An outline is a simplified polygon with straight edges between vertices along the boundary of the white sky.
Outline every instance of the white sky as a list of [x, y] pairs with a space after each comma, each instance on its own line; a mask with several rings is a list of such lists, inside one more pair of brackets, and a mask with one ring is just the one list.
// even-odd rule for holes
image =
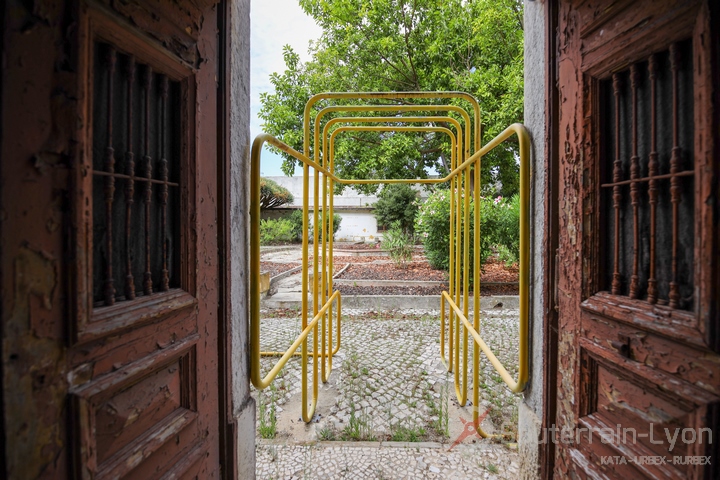
[[[262, 131], [261, 126], [262, 121], [257, 117], [260, 107], [260, 93], [274, 91], [269, 79], [273, 72], [282, 73], [285, 69], [283, 57], [283, 46], [289, 44], [300, 56], [302, 62], [309, 59], [308, 49], [309, 41], [320, 37], [321, 30], [310, 17], [305, 14], [298, 4], [297, 0], [251, 0], [251, 119], [250, 130], [252, 139]], [[280, 167], [282, 158], [265, 150], [262, 155], [261, 174], [265, 176], [283, 175]]]

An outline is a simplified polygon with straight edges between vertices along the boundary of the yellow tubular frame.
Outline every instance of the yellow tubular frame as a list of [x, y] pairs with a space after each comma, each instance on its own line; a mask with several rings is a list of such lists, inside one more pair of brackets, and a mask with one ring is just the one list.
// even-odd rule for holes
[[[513, 392], [523, 391], [528, 380], [529, 193], [529, 137], [523, 125], [513, 124], [480, 149], [479, 106], [472, 96], [459, 92], [377, 92], [373, 93], [326, 93], [313, 96], [306, 105], [304, 115], [304, 155], [268, 134], [258, 135], [253, 143], [251, 154], [251, 278], [258, 278], [260, 269], [259, 236], [260, 210], [259, 206], [260, 154], [264, 143], [268, 143], [292, 156], [303, 164], [303, 210], [302, 331], [286, 352], [260, 352], [260, 295], [258, 282], [251, 282], [250, 327], [251, 380], [256, 389], [266, 388], [293, 355], [302, 356], [302, 417], [307, 423], [312, 419], [317, 402], [318, 390], [318, 358], [322, 359], [322, 380], [326, 382], [332, 369], [332, 356], [340, 349], [341, 301], [340, 293], [332, 290], [332, 275], [327, 276], [328, 268], [332, 269], [333, 235], [326, 237], [324, 228], [314, 229], [313, 264], [313, 319], [308, 323], [308, 258], [309, 168], [315, 171], [314, 194], [314, 219], [317, 226], [320, 186], [322, 180], [322, 226], [329, 214], [329, 227], [332, 232], [333, 196], [334, 184], [409, 183], [430, 184], [451, 182], [451, 237], [456, 240], [450, 244], [450, 291], [441, 294], [441, 359], [454, 374], [456, 394], [461, 405], [465, 404], [467, 396], [468, 334], [473, 340], [473, 418], [479, 433], [484, 437], [489, 436], [479, 427], [479, 356], [481, 350]], [[481, 157], [514, 134], [518, 136], [520, 147], [520, 334], [518, 380], [514, 380], [480, 336], [479, 283], [473, 291], [473, 324], [468, 320], [470, 309], [468, 282], [464, 282], [462, 295], [459, 287], [461, 270], [464, 279], [468, 280], [470, 239], [469, 226], [470, 175], [474, 174], [473, 196], [480, 199], [480, 163]], [[450, 134], [452, 147], [451, 171], [446, 177], [435, 179], [343, 179], [334, 174], [334, 139], [337, 134], [349, 130], [380, 131], [435, 131]], [[324, 107], [315, 117], [314, 161], [309, 158], [310, 114], [313, 105], [322, 99], [402, 99], [406, 98], [459, 99], [468, 101], [473, 107], [474, 154], [470, 156], [470, 116], [463, 108], [451, 105], [353, 105]], [[467, 128], [463, 129], [458, 121], [450, 117], [343, 117], [330, 119], [322, 130], [322, 149], [318, 148], [320, 141], [320, 121], [324, 114], [342, 111], [356, 112], [369, 111], [453, 111], [461, 116]], [[331, 126], [339, 122], [356, 123], [448, 122], [456, 128], [457, 136], [445, 127], [369, 126], [341, 126], [331, 132], [327, 149], [328, 133]], [[479, 282], [479, 249], [480, 202], [476, 201], [474, 207], [474, 278]], [[278, 355], [282, 356], [264, 378], [260, 374], [260, 355]], [[308, 409], [307, 380], [308, 354], [313, 356], [313, 397]], [[332, 329], [332, 306], [337, 303], [337, 345], [333, 346]], [[449, 307], [448, 357], [445, 359], [445, 301]], [[320, 241], [323, 250], [322, 275], [318, 273]], [[308, 352], [307, 337], [313, 331], [313, 350]], [[460, 329], [464, 340], [460, 346]], [[326, 264], [328, 248], [331, 256]]]

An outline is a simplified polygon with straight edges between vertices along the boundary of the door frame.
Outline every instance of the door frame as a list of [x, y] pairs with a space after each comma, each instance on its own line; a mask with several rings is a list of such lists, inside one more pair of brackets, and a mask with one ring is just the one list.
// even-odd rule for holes
[[230, 140], [230, 79], [229, 56], [232, 51], [230, 34], [234, 20], [229, 0], [220, 0], [218, 7], [217, 25], [218, 31], [218, 68], [217, 145], [218, 157], [217, 162], [218, 244], [219, 291], [218, 320], [218, 382], [219, 432], [221, 476], [228, 479], [238, 478], [236, 425], [232, 412], [232, 328], [229, 286], [232, 281], [227, 254], [231, 250], [230, 207], [229, 197], [230, 193], [231, 161]]
[[[545, 85], [545, 138], [546, 180], [544, 201], [546, 208], [543, 242], [546, 246], [544, 262], [545, 266], [543, 292], [545, 306], [542, 319], [543, 323], [543, 396], [541, 430], [545, 432], [554, 424], [556, 418], [558, 357], [557, 353], [559, 344], [556, 294], [557, 274], [556, 263], [559, 240], [559, 210], [558, 206], [559, 178], [559, 154], [558, 150], [559, 128], [558, 118], [560, 102], [558, 88], [558, 72], [556, 51], [557, 47], [558, 0], [550, 0], [546, 3], [545, 18], [546, 37], [545, 46], [546, 64]], [[540, 445], [539, 454], [541, 478], [552, 478], [555, 462], [555, 444], [549, 440]]]

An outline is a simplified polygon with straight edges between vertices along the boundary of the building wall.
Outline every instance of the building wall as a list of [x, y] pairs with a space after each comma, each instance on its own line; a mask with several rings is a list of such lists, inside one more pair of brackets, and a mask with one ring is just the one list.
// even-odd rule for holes
[[[341, 241], [362, 241], [371, 242], [383, 236], [378, 231], [377, 222], [374, 215], [372, 206], [379, 198], [375, 195], [366, 195], [358, 192], [352, 188], [346, 187], [340, 195], [335, 195], [333, 200], [336, 213], [342, 217], [342, 223], [334, 239]], [[263, 178], [271, 179], [291, 192], [295, 200], [290, 206], [297, 208], [303, 206], [303, 176], [271, 176]], [[262, 214], [263, 218], [278, 218], [288, 213], [291, 209], [280, 209], [265, 210]], [[311, 176], [309, 183], [309, 206], [314, 206], [314, 180]], [[425, 201], [430, 193], [421, 186], [412, 186], [419, 192], [420, 200]]]
[[543, 338], [544, 300], [543, 296], [544, 268], [545, 200], [546, 169], [545, 146], [546, 142], [545, 107], [545, 44], [545, 13], [547, 6], [545, 1], [524, 0], [524, 29], [525, 39], [524, 60], [525, 64], [524, 85], [524, 123], [532, 137], [532, 159], [531, 174], [532, 182], [531, 229], [532, 235], [531, 254], [530, 361], [530, 381], [519, 408], [519, 449], [521, 461], [521, 478], [527, 479], [539, 478], [539, 443], [543, 403]]
[[[334, 210], [342, 218], [339, 230], [334, 237], [336, 241], [359, 242], [359, 241], [372, 242], [383, 236], [378, 231], [377, 221], [374, 215], [372, 208], [363, 208], [341, 207]], [[261, 219], [276, 219], [285, 217], [295, 210], [299, 210], [301, 207], [282, 207], [263, 210], [261, 210]], [[310, 216], [310, 222], [313, 223], [312, 210]]]
[[[346, 186], [341, 195], [334, 195], [334, 206], [343, 206], [366, 207], [373, 205], [377, 200], [377, 195], [366, 195], [358, 192], [352, 188]], [[271, 176], [263, 177], [274, 181], [290, 191], [294, 197], [293, 206], [302, 206], [303, 192], [303, 176]], [[308, 205], [312, 206], [314, 203], [314, 177], [309, 178], [309, 201]]]
[[236, 436], [236, 478], [255, 479], [255, 404], [250, 395], [249, 350], [248, 334], [249, 298], [249, 187], [249, 162], [251, 142], [249, 126], [250, 122], [250, 0], [235, 0], [230, 2], [230, 45], [229, 50], [230, 74], [230, 147], [231, 165], [229, 174], [231, 179], [230, 192], [230, 243], [229, 250], [230, 286], [230, 317], [232, 348], [230, 353], [232, 392], [231, 414], [234, 420], [234, 429]]

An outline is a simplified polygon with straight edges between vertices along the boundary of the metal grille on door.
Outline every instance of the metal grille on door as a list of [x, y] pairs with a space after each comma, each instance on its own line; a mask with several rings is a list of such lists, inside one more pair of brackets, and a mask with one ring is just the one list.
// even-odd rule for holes
[[644, 61], [633, 64], [602, 82], [602, 158], [601, 167], [603, 209], [601, 222], [603, 241], [603, 288], [615, 294], [681, 309], [693, 309], [694, 194], [692, 43], [686, 41], [673, 44], [668, 50], [651, 55]]
[[180, 190], [179, 154], [180, 150], [180, 83], [170, 81], [166, 75], [154, 73], [151, 67], [137, 62], [133, 56], [124, 54], [107, 44], [97, 43], [94, 50], [93, 145], [93, 300], [96, 307], [168, 290], [179, 286]]

